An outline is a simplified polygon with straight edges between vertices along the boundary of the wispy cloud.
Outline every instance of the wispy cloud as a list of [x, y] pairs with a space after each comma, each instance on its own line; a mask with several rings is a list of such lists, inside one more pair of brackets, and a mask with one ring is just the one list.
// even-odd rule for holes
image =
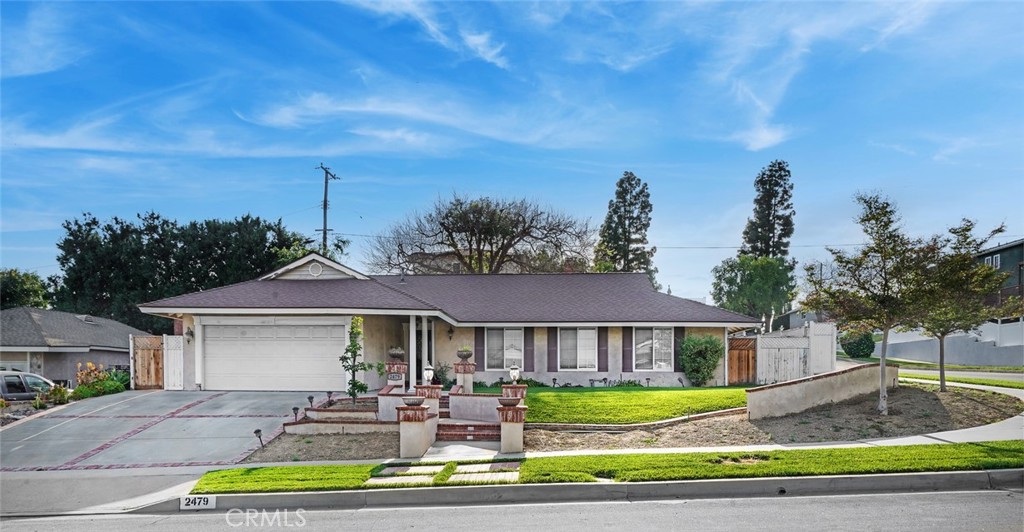
[[473, 33], [463, 31], [461, 36], [466, 46], [482, 59], [499, 67], [504, 69], [508, 69], [508, 61], [500, 55], [506, 44], [493, 44], [491, 41], [491, 36], [489, 32]]
[[917, 156], [917, 151], [897, 143], [887, 143], [875, 141], [868, 141], [868, 145], [894, 151], [911, 156]]
[[[508, 60], [500, 54], [505, 47], [504, 43], [492, 43], [491, 32], [465, 29], [457, 16], [449, 12], [443, 14], [447, 22], [442, 22], [442, 14], [434, 9], [434, 5], [426, 2], [413, 0], [403, 0], [391, 2], [382, 2], [370, 0], [341, 0], [344, 3], [387, 18], [402, 20], [410, 20], [418, 24], [430, 39], [447, 49], [460, 53], [467, 53], [503, 69], [509, 69]], [[458, 37], [452, 37], [448, 33], [457, 33]]]
[[[0, 57], [3, 77], [11, 77], [35, 75], [59, 70], [75, 62], [89, 53], [87, 48], [74, 41], [71, 34], [74, 24], [70, 15], [73, 11], [70, 4], [44, 4], [31, 4], [24, 25], [11, 27], [5, 24], [2, 40], [3, 53]], [[4, 15], [10, 17], [9, 12]]]
[[959, 154], [964, 151], [975, 147], [979, 145], [978, 140], [967, 137], [958, 137], [956, 138], [948, 139], [941, 141], [939, 149], [933, 154], [932, 159], [941, 162], [951, 162], [954, 156]]

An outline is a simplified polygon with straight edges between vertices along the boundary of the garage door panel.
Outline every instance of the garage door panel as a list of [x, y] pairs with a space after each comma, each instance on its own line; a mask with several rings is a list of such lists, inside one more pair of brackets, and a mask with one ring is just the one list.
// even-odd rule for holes
[[218, 325], [205, 327], [204, 334], [205, 388], [212, 390], [278, 390], [311, 391], [339, 390], [344, 387], [345, 378], [339, 359], [344, 350], [346, 334], [345, 326], [329, 325]]

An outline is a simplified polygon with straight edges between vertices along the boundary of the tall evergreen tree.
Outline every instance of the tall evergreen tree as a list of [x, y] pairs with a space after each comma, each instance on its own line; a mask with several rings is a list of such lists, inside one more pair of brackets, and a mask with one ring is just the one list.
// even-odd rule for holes
[[775, 159], [767, 167], [763, 168], [755, 180], [756, 193], [753, 217], [749, 219], [743, 233], [744, 242], [740, 254], [748, 254], [758, 258], [763, 257], [784, 257], [788, 256], [790, 238], [794, 231], [792, 193], [791, 173], [787, 162]]
[[656, 247], [647, 248], [647, 232], [650, 226], [652, 207], [648, 186], [630, 171], [625, 171], [622, 177], [617, 181], [615, 198], [609, 202], [608, 212], [599, 232], [599, 241], [595, 254], [595, 270], [600, 271], [631, 272], [646, 272], [655, 288], [661, 290], [654, 277], [658, 270], [653, 265], [653, 257], [656, 251]]

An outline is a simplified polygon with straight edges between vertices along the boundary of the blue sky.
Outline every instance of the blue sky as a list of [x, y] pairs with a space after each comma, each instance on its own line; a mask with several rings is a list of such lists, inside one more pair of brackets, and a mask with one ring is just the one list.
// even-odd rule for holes
[[[678, 295], [702, 298], [710, 291], [710, 269], [733, 252], [752, 207], [754, 176], [773, 158], [791, 163], [797, 214], [792, 255], [801, 262], [825, 256], [820, 245], [860, 243], [852, 194], [878, 189], [898, 202], [910, 233], [928, 235], [969, 216], [987, 227], [1006, 222], [1008, 239], [1024, 235], [1024, 3], [996, 3], [712, 3], [648, 2], [383, 3], [358, 1], [305, 3], [4, 3], [2, 17], [0, 260], [4, 266], [57, 274], [55, 244], [62, 235], [61, 222], [88, 210], [102, 219], [152, 210], [179, 221], [254, 215], [283, 220], [287, 227], [313, 236], [320, 223], [321, 161], [343, 178], [331, 186], [330, 226], [341, 233], [371, 234], [451, 193], [528, 198], [600, 224], [621, 172], [629, 169], [650, 184], [654, 209], [651, 231], [660, 281]], [[354, 236], [348, 264], [362, 269], [366, 238]]]

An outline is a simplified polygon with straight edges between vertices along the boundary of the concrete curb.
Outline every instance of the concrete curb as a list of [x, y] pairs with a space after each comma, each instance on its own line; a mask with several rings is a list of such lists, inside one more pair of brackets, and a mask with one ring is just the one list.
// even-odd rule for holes
[[[871, 493], [1024, 489], [1024, 469], [801, 477], [784, 477], [629, 483], [598, 482], [594, 483], [532, 484], [406, 488], [325, 492], [217, 495], [217, 511], [222, 512], [234, 508], [241, 509], [272, 510], [290, 508], [315, 509], [347, 509], [422, 506], [541, 503], [761, 497], [776, 496], [799, 496]], [[179, 500], [176, 498], [130, 511], [139, 514], [179, 512]]]

